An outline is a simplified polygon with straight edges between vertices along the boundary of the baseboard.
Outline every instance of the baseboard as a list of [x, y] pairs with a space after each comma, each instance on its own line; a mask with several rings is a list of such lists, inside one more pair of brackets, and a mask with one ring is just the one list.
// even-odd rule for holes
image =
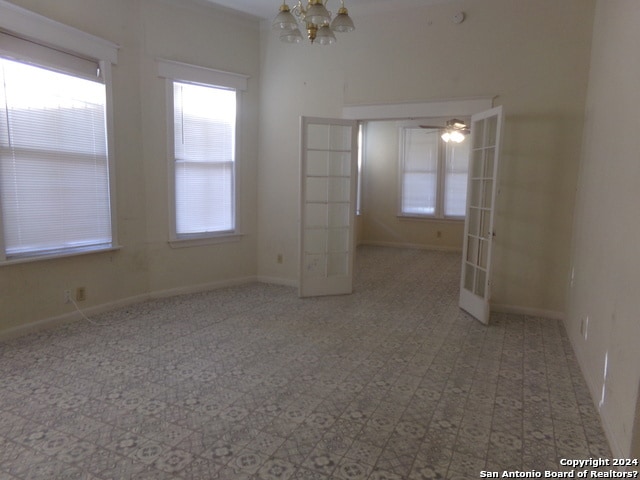
[[149, 294], [149, 298], [164, 298], [195, 293], [197, 293], [229, 287], [244, 285], [257, 282], [259, 280], [254, 276], [247, 276], [233, 279], [181, 287], [156, 291]]
[[[137, 295], [89, 307], [82, 307], [82, 312], [89, 317], [151, 299], [158, 298], [163, 298], [180, 295], [200, 292], [222, 288], [247, 284], [258, 281], [255, 276], [250, 276], [229, 280], [163, 290]], [[39, 320], [4, 330], [0, 332], [0, 341], [4, 341], [19, 337], [24, 335], [41, 331], [74, 322], [82, 319], [82, 315], [75, 308], [73, 311], [53, 317]], [[70, 309], [74, 306], [70, 304]]]
[[[27, 334], [34, 333], [59, 326], [75, 322], [82, 318], [82, 314], [74, 309], [73, 311], [53, 317], [39, 320], [4, 330], [0, 332], [0, 341], [4, 341], [19, 337]], [[150, 294], [141, 294], [94, 306], [82, 308], [82, 312], [88, 316], [92, 316], [144, 301], [150, 298]], [[70, 304], [70, 309], [74, 306]]]
[[285, 286], [298, 288], [298, 279], [292, 279], [279, 277], [263, 276], [259, 276], [255, 279], [259, 282], [269, 284]]
[[0, 341], [6, 341], [26, 335], [48, 329], [74, 322], [81, 318], [80, 314], [76, 311], [70, 313], [32, 322], [0, 331]]
[[600, 382], [603, 373], [599, 372], [593, 375], [587, 370], [587, 366], [584, 359], [583, 346], [575, 342], [580, 340], [581, 337], [573, 337], [569, 335], [569, 341], [580, 368], [580, 371], [587, 385], [594, 407], [598, 413], [602, 427], [612, 453], [612, 458], [629, 458], [629, 452], [624, 452], [615, 436], [608, 419], [601, 411], [598, 404], [598, 398], [602, 390], [602, 385]]
[[[563, 312], [511, 305], [503, 304], [491, 304], [491, 311], [502, 313], [518, 314], [523, 315], [546, 318], [563, 321], [565, 317]], [[447, 252], [462, 252], [461, 248], [436, 246], [419, 244], [412, 244], [388, 242], [368, 241], [360, 243], [362, 245], [401, 248], [407, 248], [427, 250], [433, 250]]]
[[401, 248], [438, 251], [447, 252], [451, 252], [462, 253], [462, 249], [458, 247], [443, 246], [435, 245], [419, 244], [403, 243], [391, 242], [369, 241], [361, 242], [360, 241], [359, 245], [366, 246], [375, 246], [384, 247]]
[[490, 307], [492, 312], [525, 315], [529, 316], [545, 318], [562, 321], [566, 318], [563, 312], [525, 307], [503, 304], [494, 304], [492, 303]]
[[[629, 458], [629, 452], [623, 450], [617, 441], [609, 422], [607, 417], [603, 415], [598, 411], [602, 426], [605, 436], [608, 441], [610, 449], [612, 454], [612, 458]], [[622, 471], [626, 471], [623, 468]]]
[[[582, 375], [586, 382], [593, 401], [600, 418], [603, 430], [607, 439], [614, 458], [626, 458], [629, 452], [624, 452], [618, 443], [606, 416], [602, 415], [595, 400], [595, 395], [602, 389], [601, 385], [594, 385], [592, 376], [588, 374], [585, 368], [581, 350], [575, 343], [573, 338], [569, 337], [570, 342], [579, 364]], [[491, 311], [503, 313], [510, 313], [551, 319], [564, 322], [566, 318], [564, 313], [560, 312], [501, 304], [491, 304]]]

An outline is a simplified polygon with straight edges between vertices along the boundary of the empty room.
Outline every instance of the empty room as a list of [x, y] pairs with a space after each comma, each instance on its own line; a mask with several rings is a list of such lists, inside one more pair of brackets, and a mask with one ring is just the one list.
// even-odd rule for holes
[[324, 479], [637, 478], [640, 452], [640, 224], [637, 214], [640, 147], [638, 139], [640, 4], [634, 0], [187, 0], [0, 0], [0, 443], [0, 479]]

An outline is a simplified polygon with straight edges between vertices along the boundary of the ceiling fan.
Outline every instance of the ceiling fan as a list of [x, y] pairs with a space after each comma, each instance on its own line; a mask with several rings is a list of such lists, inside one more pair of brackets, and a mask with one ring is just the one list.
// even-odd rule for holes
[[470, 132], [469, 126], [463, 121], [455, 118], [447, 121], [445, 126], [418, 125], [421, 127], [419, 128], [430, 129], [437, 129], [443, 131], [441, 138], [446, 142], [452, 141], [456, 143], [461, 143]]

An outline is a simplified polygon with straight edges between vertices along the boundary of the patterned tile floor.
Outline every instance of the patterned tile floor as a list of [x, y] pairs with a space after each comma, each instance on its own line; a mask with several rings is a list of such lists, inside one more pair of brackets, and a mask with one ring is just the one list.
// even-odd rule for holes
[[558, 458], [611, 457], [595, 409], [560, 322], [514, 315], [495, 315], [487, 328], [457, 309], [459, 254], [366, 247], [359, 250], [355, 295], [301, 300], [292, 288], [258, 284], [147, 302], [93, 318], [104, 326], [80, 322], [0, 344], [0, 480], [19, 479], [190, 479], [460, 479], [479, 478], [481, 470], [560, 470]]

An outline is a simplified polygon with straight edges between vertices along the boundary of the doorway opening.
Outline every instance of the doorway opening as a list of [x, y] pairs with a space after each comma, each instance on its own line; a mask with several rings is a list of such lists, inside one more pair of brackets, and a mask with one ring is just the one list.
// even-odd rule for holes
[[360, 122], [361, 133], [358, 189], [357, 243], [361, 245], [388, 246], [402, 248], [413, 248], [461, 252], [464, 228], [469, 150], [469, 139], [454, 145], [441, 139], [438, 129], [423, 129], [420, 125], [445, 123], [445, 118], [429, 118], [417, 120], [375, 120]]
[[[456, 149], [442, 145], [439, 136], [441, 127], [414, 125], [395, 126], [394, 131], [399, 132], [395, 150], [399, 153], [399, 162], [382, 161], [382, 165], [394, 165], [396, 176], [383, 173], [383, 177], [394, 186], [383, 189], [395, 196], [396, 200], [384, 202], [394, 212], [393, 217], [402, 219], [427, 218], [458, 223], [464, 217], [462, 244], [462, 268], [460, 287], [460, 307], [484, 323], [489, 321], [489, 285], [500, 135], [502, 120], [502, 107], [479, 110], [478, 101], [452, 101], [463, 111], [471, 110], [472, 146]], [[403, 107], [376, 106], [347, 108], [343, 119], [301, 117], [301, 194], [299, 295], [304, 296], [347, 294], [352, 292], [357, 231], [362, 243], [372, 243], [367, 239], [368, 229], [377, 222], [367, 224], [362, 214], [356, 227], [356, 208], [363, 214], [366, 210], [367, 175], [372, 171], [368, 157], [372, 150], [384, 157], [394, 158], [383, 148], [395, 142], [382, 142], [380, 148], [371, 148], [366, 139], [372, 136], [359, 134], [358, 122], [381, 121], [377, 125], [387, 125], [386, 120], [467, 116], [465, 112], [455, 110], [447, 100], [426, 105], [440, 108], [442, 115], [397, 116], [400, 110], [416, 110], [415, 106]], [[391, 232], [391, 241], [379, 240], [372, 242], [394, 244], [398, 236]], [[463, 191], [463, 184], [467, 184], [467, 191], [456, 196], [453, 190]], [[356, 195], [356, 185], [361, 185], [363, 195]], [[436, 230], [436, 238], [443, 238], [442, 231]], [[479, 103], [492, 102], [492, 99], [481, 99]], [[404, 241], [399, 246], [415, 246]], [[358, 149], [358, 138], [365, 148]], [[470, 222], [474, 218], [480, 218], [480, 222]], [[459, 245], [450, 248], [460, 251]]]

